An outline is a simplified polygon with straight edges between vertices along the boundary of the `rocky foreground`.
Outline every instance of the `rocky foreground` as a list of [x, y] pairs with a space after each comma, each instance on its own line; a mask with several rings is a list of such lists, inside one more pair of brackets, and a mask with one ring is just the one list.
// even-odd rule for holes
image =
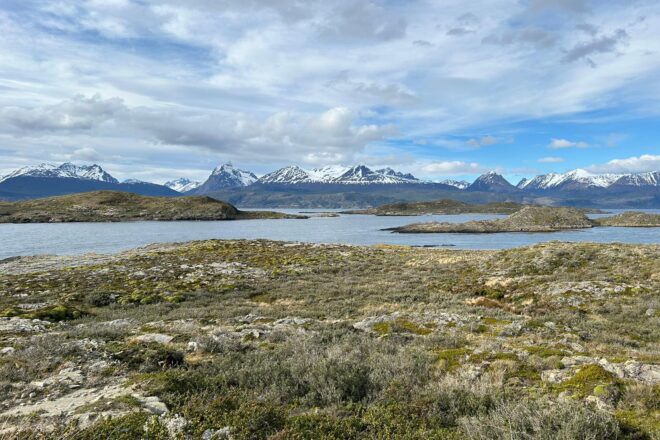
[[130, 193], [115, 191], [98, 191], [15, 202], [0, 202], [0, 223], [42, 223], [89, 222], [155, 221], [200, 220], [206, 221], [221, 220], [300, 218], [307, 217], [264, 211], [242, 211], [228, 203], [204, 196], [168, 197], [151, 197]]
[[418, 223], [385, 229], [391, 231], [401, 233], [468, 233], [537, 232], [554, 232], [563, 230], [580, 229], [602, 226], [619, 227], [653, 227], [660, 226], [660, 215], [637, 212], [629, 212], [599, 219], [591, 219], [586, 216], [584, 210], [574, 208], [535, 206], [527, 206], [502, 219], [471, 221], [462, 223], [432, 222]]
[[157, 245], [116, 255], [17, 258], [0, 261], [0, 407], [0, 438], [313, 439], [319, 438], [498, 439], [651, 439], [660, 437], [660, 245], [546, 243], [527, 248], [498, 251], [470, 251], [284, 243], [265, 241], [203, 241], [177, 245]]

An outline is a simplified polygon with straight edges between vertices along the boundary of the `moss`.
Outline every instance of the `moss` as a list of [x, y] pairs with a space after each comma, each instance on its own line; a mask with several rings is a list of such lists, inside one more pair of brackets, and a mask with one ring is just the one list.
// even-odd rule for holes
[[14, 307], [6, 309], [0, 313], [0, 317], [15, 317], [27, 319], [38, 319], [52, 322], [56, 322], [69, 320], [78, 319], [86, 315], [87, 313], [77, 308], [61, 304], [59, 304], [34, 310], [27, 311]]
[[466, 348], [456, 348], [454, 349], [449, 349], [443, 350], [436, 352], [437, 358], [437, 363], [442, 370], [449, 371], [453, 371], [459, 367], [462, 359], [466, 358], [473, 350]]
[[525, 348], [526, 351], [531, 354], [544, 358], [548, 358], [554, 356], [567, 356], [571, 353], [568, 351], [556, 348], [544, 346], [530, 346]]
[[389, 322], [380, 322], [373, 325], [372, 328], [376, 333], [383, 336], [389, 334], [391, 330], [391, 326]]
[[480, 353], [475, 353], [471, 355], [468, 360], [472, 363], [479, 363], [485, 361], [505, 360], [514, 361], [519, 361], [519, 358], [517, 354], [509, 352], [482, 352]]
[[482, 319], [482, 323], [489, 325], [506, 325], [511, 323], [511, 321], [509, 320], [503, 320], [491, 317], [486, 317]]
[[651, 411], [627, 410], [620, 410], [615, 412], [615, 416], [621, 427], [624, 434], [630, 438], [643, 440], [648, 439], [650, 440], [660, 438], [660, 410], [656, 409]]
[[578, 397], [585, 397], [592, 394], [597, 386], [606, 386], [615, 382], [615, 376], [599, 365], [593, 364], [588, 364], [579, 369], [573, 377], [555, 386], [556, 391], [568, 391]]

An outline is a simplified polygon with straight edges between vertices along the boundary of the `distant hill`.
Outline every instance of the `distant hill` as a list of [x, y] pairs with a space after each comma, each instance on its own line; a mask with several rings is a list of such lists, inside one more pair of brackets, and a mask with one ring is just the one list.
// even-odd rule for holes
[[167, 197], [151, 197], [116, 191], [97, 191], [78, 194], [13, 202], [0, 202], [0, 223], [49, 223], [72, 222], [112, 222], [146, 220], [164, 221], [185, 220], [231, 220], [265, 218], [305, 218], [266, 211], [242, 211], [230, 204], [206, 196], [188, 196], [175, 198]]

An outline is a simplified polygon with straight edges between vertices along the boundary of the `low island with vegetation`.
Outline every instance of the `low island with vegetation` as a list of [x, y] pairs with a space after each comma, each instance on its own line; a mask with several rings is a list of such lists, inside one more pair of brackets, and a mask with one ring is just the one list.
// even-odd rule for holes
[[161, 197], [144, 196], [126, 192], [110, 191], [96, 191], [69, 195], [14, 202], [0, 202], [0, 223], [52, 223], [75, 222], [118, 222], [146, 220], [163, 221], [201, 220], [205, 221], [222, 220], [303, 218], [308, 217], [268, 211], [243, 211], [228, 203], [205, 196]]
[[439, 250], [392, 246], [371, 247], [272, 242], [210, 240], [175, 245], [161, 244], [113, 255], [18, 257], [0, 262], [0, 437], [11, 439], [42, 438], [209, 439], [657, 439], [660, 434], [658, 395], [660, 383], [660, 270], [660, 246], [550, 242], [529, 247], [497, 251]]
[[[403, 216], [436, 215], [477, 214], [512, 214], [528, 206], [535, 206], [520, 203], [510, 202], [494, 202], [483, 204], [474, 204], [456, 200], [448, 199], [440, 199], [440, 200], [394, 203], [366, 209], [343, 211], [342, 214], [357, 214], [383, 216]], [[597, 209], [579, 208], [580, 211], [586, 214], [599, 214], [604, 212]]]
[[405, 216], [428, 215], [445, 215], [474, 213], [495, 214], [511, 214], [521, 209], [524, 205], [512, 202], [496, 202], [484, 204], [472, 204], [456, 200], [448, 199], [414, 202], [404, 202], [384, 205], [373, 208], [355, 210], [343, 211], [342, 214], [358, 214], [384, 216]]
[[653, 227], [660, 226], [660, 215], [637, 212], [628, 212], [613, 216], [596, 219], [592, 219], [586, 216], [584, 210], [580, 209], [563, 207], [527, 206], [503, 219], [470, 221], [461, 223], [435, 222], [416, 223], [387, 229], [386, 230], [401, 233], [491, 233], [514, 232], [554, 232], [563, 230], [580, 229], [602, 226], [633, 227]]
[[597, 219], [595, 222], [600, 226], [632, 227], [660, 227], [660, 214], [654, 214], [636, 211], [629, 211], [616, 215]]

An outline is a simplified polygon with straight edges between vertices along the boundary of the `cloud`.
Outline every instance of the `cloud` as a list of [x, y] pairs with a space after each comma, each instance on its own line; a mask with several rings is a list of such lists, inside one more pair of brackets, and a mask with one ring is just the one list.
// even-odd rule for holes
[[[119, 126], [123, 134], [145, 137], [158, 144], [199, 147], [218, 152], [238, 154], [245, 156], [261, 156], [266, 160], [289, 158], [296, 161], [313, 154], [346, 159], [363, 150], [370, 142], [382, 140], [397, 134], [396, 128], [390, 124], [372, 124], [360, 123], [356, 113], [345, 107], [335, 107], [319, 113], [277, 112], [264, 118], [251, 117], [241, 113], [224, 112], [184, 113], [153, 107], [129, 107], [119, 98], [103, 99], [99, 94], [88, 97], [77, 95], [71, 99], [56, 104], [30, 108], [10, 108], [3, 111], [3, 115], [12, 127], [16, 136], [33, 136], [39, 132], [50, 132], [83, 133], [95, 128], [101, 133], [113, 132]], [[68, 159], [95, 159], [99, 156], [93, 148], [81, 148], [60, 157]]]
[[473, 14], [468, 12], [463, 14], [456, 18], [455, 23], [447, 30], [446, 35], [451, 36], [463, 36], [469, 34], [476, 33], [480, 22], [479, 18]]
[[550, 148], [556, 149], [571, 148], [586, 148], [590, 146], [588, 143], [581, 141], [572, 141], [565, 139], [557, 138], [553, 138], [548, 146]]
[[434, 45], [430, 42], [425, 40], [414, 40], [413, 43], [413, 45], [420, 47], [430, 47]]
[[660, 171], [660, 155], [643, 154], [639, 156], [620, 159], [614, 159], [604, 164], [593, 165], [587, 168], [590, 171], [596, 173], [634, 173]]
[[[489, 143], [476, 136], [469, 146], [463, 133], [500, 133], [506, 130], [531, 130], [556, 118], [591, 120], [604, 113], [617, 122], [630, 117], [655, 118], [660, 91], [656, 80], [660, 71], [660, 58], [648, 55], [660, 51], [660, 5], [656, 2], [604, 2], [560, 0], [494, 0], [430, 2], [353, 1], [229, 0], [83, 0], [76, 2], [0, 1], [0, 128], [0, 148], [15, 148], [19, 160], [31, 162], [89, 147], [105, 158], [119, 155], [143, 167], [157, 161], [159, 169], [198, 169], [219, 159], [253, 163], [309, 161], [343, 162], [387, 145], [392, 155], [419, 154], [430, 161], [451, 149], [462, 154], [445, 158], [481, 162], [479, 147]], [[509, 168], [521, 165], [523, 145], [509, 145], [510, 155], [498, 157]], [[322, 124], [323, 113], [336, 110], [338, 125], [331, 130]], [[584, 62], [560, 62], [564, 59], [597, 61], [603, 68], [587, 72]], [[597, 136], [612, 129], [598, 127], [588, 134], [590, 141], [605, 144]]]
[[545, 48], [549, 48], [555, 45], [559, 37], [555, 33], [540, 28], [528, 27], [523, 29], [510, 31], [508, 30], [498, 34], [492, 34], [482, 39], [482, 43], [506, 46], [506, 45], [519, 44], [530, 45]]
[[571, 13], [584, 13], [590, 11], [587, 0], [532, 0], [528, 6], [528, 10], [537, 13], [547, 12], [549, 10], [556, 10], [565, 11]]
[[336, 8], [331, 15], [325, 17], [325, 21], [319, 28], [323, 36], [341, 40], [355, 39], [360, 40], [380, 40], [384, 41], [402, 38], [406, 34], [407, 22], [404, 17], [391, 13], [377, 3], [365, 0], [354, 0], [356, 1], [345, 2]]
[[472, 138], [467, 141], [468, 145], [475, 148], [492, 145], [501, 141], [494, 136], [490, 135], [486, 135], [479, 138]]
[[549, 156], [547, 157], [543, 157], [538, 159], [537, 162], [542, 163], [560, 163], [565, 161], [565, 159], [560, 157]]
[[582, 59], [586, 59], [592, 67], [596, 64], [591, 60], [590, 56], [597, 54], [599, 54], [615, 52], [620, 45], [628, 41], [629, 37], [628, 33], [623, 29], [618, 29], [609, 35], [594, 38], [590, 41], [576, 44], [573, 48], [565, 52], [562, 61], [569, 63]]
[[0, 119], [17, 129], [29, 131], [89, 130], [110, 119], [126, 109], [122, 99], [116, 98], [104, 99], [98, 94], [89, 97], [79, 94], [72, 98], [53, 105], [48, 105], [34, 108], [16, 107], [7, 107], [0, 110]]
[[453, 175], [470, 174], [481, 173], [488, 170], [476, 162], [452, 161], [441, 161], [439, 162], [432, 162], [421, 166], [421, 170], [425, 173], [430, 174]]

